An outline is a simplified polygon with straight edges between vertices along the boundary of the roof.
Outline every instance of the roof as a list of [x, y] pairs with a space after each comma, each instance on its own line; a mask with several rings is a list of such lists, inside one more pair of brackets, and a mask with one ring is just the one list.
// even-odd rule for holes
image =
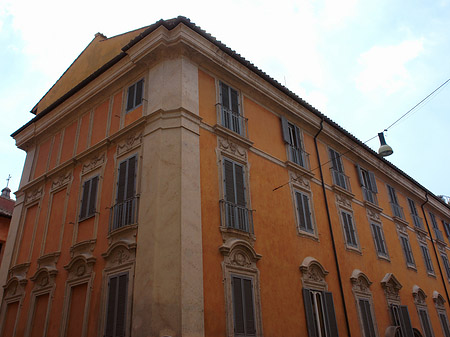
[[0, 216], [2, 216], [11, 217], [14, 209], [15, 203], [16, 202], [12, 199], [5, 198], [1, 196], [0, 197]]
[[[49, 103], [51, 97], [56, 99], [51, 104], [42, 104], [43, 110], [38, 112], [37, 116], [16, 131], [11, 136], [13, 137], [33, 123], [44, 116], [78, 91], [103, 73], [127, 55], [125, 52], [138, 43], [148, 35], [158, 28], [162, 26], [169, 30], [173, 29], [180, 24], [183, 24], [191, 29], [212, 43], [222, 51], [243, 65], [282, 92], [316, 115], [324, 121], [344, 134], [357, 144], [382, 161], [387, 165], [411, 181], [428, 194], [434, 197], [445, 206], [450, 208], [445, 202], [397, 167], [379, 155], [364, 143], [304, 100], [274, 79], [239, 54], [193, 23], [188, 18], [181, 16], [177, 16], [179, 17], [167, 20], [162, 19], [149, 26], [121, 35], [120, 42], [124, 42], [127, 38], [131, 38], [128, 43], [121, 48], [120, 53], [117, 47], [119, 43], [115, 44], [108, 52], [101, 51], [102, 59], [103, 64], [80, 82], [69, 90], [57, 99], [56, 92], [61, 93], [52, 87], [40, 102], [41, 103], [47, 95]], [[93, 40], [66, 72], [67, 74], [72, 67], [76, 68], [75, 62], [83, 56], [83, 53], [87, 54], [90, 47], [96, 40], [97, 36]], [[113, 56], [112, 50], [117, 51], [116, 55], [106, 62], [107, 56]], [[100, 46], [100, 42], [115, 39], [113, 38], [99, 41], [98, 46]], [[63, 74], [54, 87], [55, 87], [64, 76]], [[98, 66], [101, 63], [99, 58]], [[87, 69], [83, 74], [87, 74]]]

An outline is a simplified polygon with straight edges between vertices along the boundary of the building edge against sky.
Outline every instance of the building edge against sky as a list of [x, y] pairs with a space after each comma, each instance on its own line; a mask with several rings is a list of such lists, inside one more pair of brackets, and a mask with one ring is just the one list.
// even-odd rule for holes
[[377, 336], [393, 336], [399, 330], [406, 336], [450, 336], [448, 314], [450, 267], [448, 263], [450, 210], [447, 204], [297, 96], [185, 18], [179, 17], [110, 38], [98, 34], [32, 111], [37, 115], [13, 134], [18, 147], [28, 152], [0, 272], [0, 283], [4, 285], [0, 315], [1, 336], [154, 336]]

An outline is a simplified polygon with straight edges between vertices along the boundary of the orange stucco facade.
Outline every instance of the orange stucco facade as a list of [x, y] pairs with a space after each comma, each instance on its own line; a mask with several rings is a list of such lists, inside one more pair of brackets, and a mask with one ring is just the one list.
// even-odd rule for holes
[[[0, 315], [0, 336], [307, 336], [394, 336], [399, 329], [407, 337], [424, 335], [447, 336], [449, 277], [444, 260], [450, 249], [450, 241], [444, 235], [450, 216], [448, 205], [299, 98], [183, 18], [165, 21], [108, 40], [99, 34], [37, 105], [36, 117], [13, 134], [18, 147], [28, 152], [11, 224], [12, 231], [0, 272], [4, 286]], [[404, 325], [405, 314], [396, 322], [394, 307], [408, 308], [410, 324]], [[95, 68], [88, 72], [91, 59], [96, 57]], [[410, 249], [405, 248], [403, 238], [409, 239]], [[72, 74], [82, 68], [85, 73]]]

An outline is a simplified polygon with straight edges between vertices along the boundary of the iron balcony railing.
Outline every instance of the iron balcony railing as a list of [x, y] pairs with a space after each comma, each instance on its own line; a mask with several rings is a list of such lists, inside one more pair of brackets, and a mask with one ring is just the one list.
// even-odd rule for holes
[[435, 234], [436, 234], [436, 238], [441, 241], [444, 242], [444, 237], [442, 231], [441, 232], [438, 228], [434, 228]]
[[289, 148], [289, 152], [290, 160], [308, 170], [310, 170], [309, 154], [301, 149], [288, 144]]
[[247, 127], [248, 119], [239, 114], [236, 113], [229, 109], [224, 107], [220, 104], [217, 105], [218, 120], [221, 120], [222, 126], [248, 139]]
[[414, 214], [411, 214], [413, 221], [414, 225], [419, 228], [424, 228], [423, 221], [420, 217]]
[[333, 179], [334, 184], [341, 187], [350, 192], [351, 192], [350, 183], [349, 184], [349, 179], [344, 173], [331, 168]]
[[376, 193], [370, 190], [365, 187], [362, 187], [364, 197], [364, 201], [365, 200], [374, 204], [378, 205], [378, 201], [377, 198]]
[[403, 208], [397, 204], [390, 202], [392, 210], [394, 216], [399, 217], [397, 218], [405, 219], [404, 215]]
[[243, 231], [249, 233], [254, 234], [253, 226], [253, 222], [252, 211], [243, 206], [240, 206], [234, 203], [223, 200], [220, 200], [221, 212], [221, 226], [223, 227], [230, 228]]
[[109, 230], [110, 232], [122, 227], [129, 225], [135, 224], [137, 223], [138, 207], [138, 201], [139, 197], [135, 196], [126, 200], [122, 202], [118, 203], [111, 207], [110, 212], [110, 223]]

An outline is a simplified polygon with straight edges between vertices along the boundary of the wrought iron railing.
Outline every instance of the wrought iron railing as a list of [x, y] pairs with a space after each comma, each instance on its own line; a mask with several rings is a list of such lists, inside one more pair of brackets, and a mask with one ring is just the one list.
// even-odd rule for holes
[[218, 110], [217, 108], [218, 116], [218, 120], [221, 120], [221, 124], [226, 128], [244, 137], [248, 138], [247, 125], [248, 119], [241, 115], [236, 113], [229, 109], [222, 106], [222, 105], [218, 104]]
[[397, 204], [390, 202], [392, 210], [394, 216], [399, 217], [397, 218], [405, 219], [404, 215], [403, 208]]
[[253, 222], [252, 211], [243, 206], [240, 206], [234, 203], [223, 200], [220, 201], [221, 209], [221, 223], [222, 227], [230, 228], [239, 230], [253, 234]]
[[310, 170], [310, 166], [309, 155], [308, 153], [299, 148], [297, 148], [291, 145], [288, 145], [289, 149], [289, 152], [290, 160], [308, 170]]
[[137, 223], [138, 207], [138, 203], [139, 197], [135, 196], [126, 200], [122, 202], [118, 203], [111, 207], [110, 212], [110, 221], [109, 230], [110, 232], [122, 227], [129, 225], [135, 224]]
[[378, 205], [378, 201], [377, 198], [376, 193], [370, 190], [365, 187], [362, 187], [364, 197], [364, 201], [365, 200], [374, 204]]
[[349, 184], [349, 179], [344, 173], [331, 168], [333, 179], [334, 184], [350, 192], [351, 192], [350, 183]]

